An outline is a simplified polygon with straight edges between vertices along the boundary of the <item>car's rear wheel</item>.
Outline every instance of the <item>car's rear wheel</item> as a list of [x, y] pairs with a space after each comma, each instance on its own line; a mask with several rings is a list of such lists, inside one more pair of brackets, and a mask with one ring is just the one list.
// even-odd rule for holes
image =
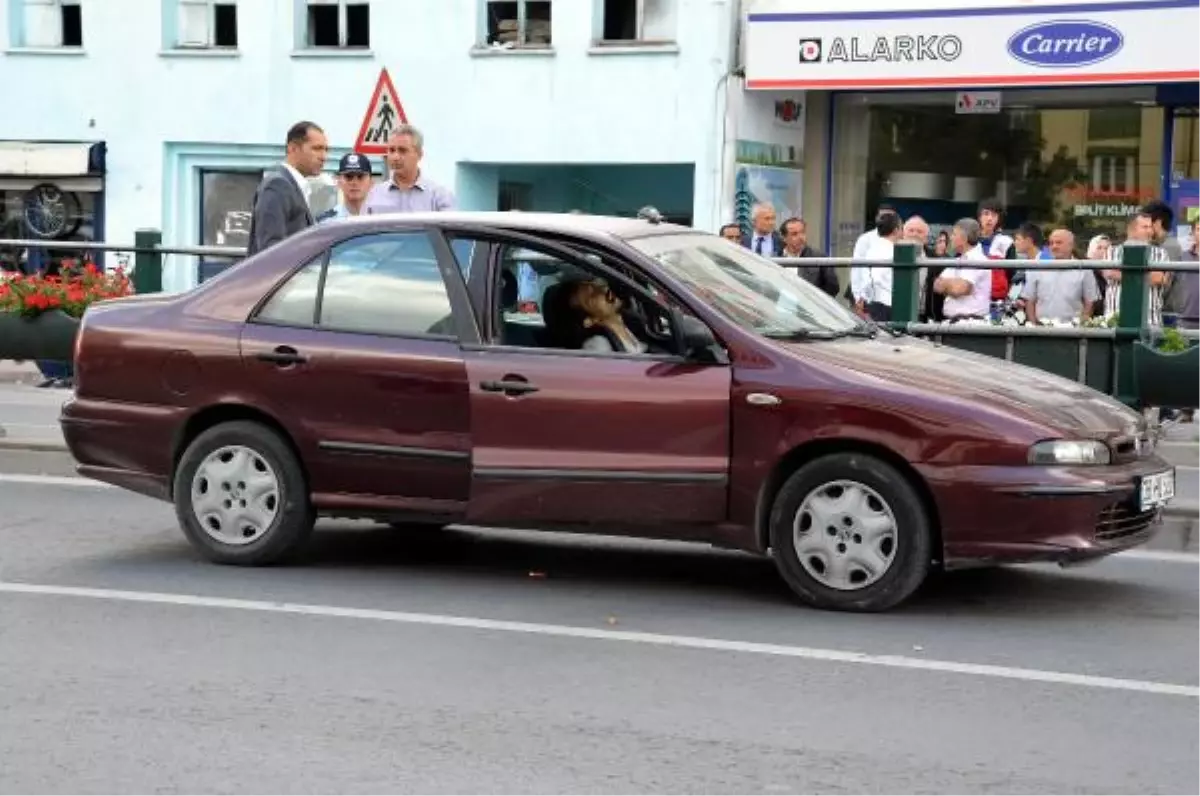
[[310, 535], [315, 521], [304, 473], [289, 445], [275, 432], [259, 423], [239, 421], [220, 424], [198, 435], [186, 449], [177, 466], [174, 481], [174, 500], [178, 519], [189, 541], [209, 559], [220, 564], [263, 565], [281, 561], [296, 551]]
[[770, 519], [770, 540], [775, 562], [787, 584], [805, 602], [818, 608], [864, 612], [888, 610], [906, 600], [925, 580], [931, 565], [932, 528], [925, 508], [913, 485], [894, 467], [873, 456], [856, 453], [829, 454], [806, 464], [790, 476], [775, 498]]

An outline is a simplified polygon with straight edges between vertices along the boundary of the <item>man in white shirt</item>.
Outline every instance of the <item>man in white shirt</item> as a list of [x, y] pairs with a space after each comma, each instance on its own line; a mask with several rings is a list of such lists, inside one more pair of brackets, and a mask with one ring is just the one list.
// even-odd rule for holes
[[[874, 264], [867, 266], [853, 266], [851, 270], [851, 289], [857, 313], [878, 322], [891, 321], [893, 273], [893, 267]], [[868, 245], [861, 260], [894, 261], [895, 243], [902, 238], [903, 229], [900, 217], [891, 211], [879, 216], [874, 232], [877, 236]]]
[[944, 270], [933, 283], [933, 292], [946, 296], [942, 313], [949, 322], [968, 319], [986, 319], [989, 315], [991, 288], [991, 274], [990, 261], [980, 245], [981, 227], [975, 219], [963, 218], [956, 223], [951, 233], [951, 246], [958, 259], [955, 266]]
[[[866, 259], [866, 253], [870, 247], [878, 238], [877, 227], [873, 227], [858, 236], [856, 240], [852, 255], [853, 259]], [[878, 206], [875, 219], [876, 226], [884, 214], [896, 214], [896, 210], [889, 204], [883, 203]]]

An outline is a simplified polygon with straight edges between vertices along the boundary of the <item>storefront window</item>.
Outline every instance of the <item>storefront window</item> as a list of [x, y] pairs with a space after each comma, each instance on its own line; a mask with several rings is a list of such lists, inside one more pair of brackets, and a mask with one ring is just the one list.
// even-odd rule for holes
[[[901, 92], [839, 95], [836, 100], [833, 200], [833, 246], [839, 255], [849, 255], [855, 237], [870, 223], [879, 202], [892, 203], [903, 215], [922, 214], [935, 231], [965, 216], [975, 216], [979, 200], [997, 196], [1007, 208], [1004, 226], [1010, 229], [1027, 219], [1045, 227], [1065, 226], [1073, 230], [1082, 247], [1093, 234], [1122, 235], [1126, 217], [1143, 202], [1162, 193], [1165, 111], [1154, 105], [1152, 87], [1117, 88], [1003, 91], [1001, 105], [988, 113], [962, 113], [957, 92]], [[1175, 120], [1174, 170], [1196, 170], [1195, 118]]]
[[1200, 215], [1200, 164], [1198, 154], [1200, 129], [1197, 107], [1174, 108], [1171, 189], [1171, 203], [1175, 213], [1175, 233], [1186, 246], [1190, 245], [1193, 223]]
[[[263, 170], [241, 170], [233, 171], [201, 170], [201, 207], [200, 245], [242, 248], [248, 247], [253, 197], [263, 177]], [[310, 179], [310, 207], [315, 217], [335, 206], [340, 198], [332, 176], [324, 174]], [[206, 256], [199, 259], [199, 282], [210, 278], [234, 262], [236, 258]]]
[[[93, 242], [102, 238], [102, 230], [98, 230], [97, 210], [102, 206], [102, 180], [98, 177], [58, 178], [0, 177], [0, 239]], [[0, 269], [12, 271], [43, 271], [56, 274], [63, 260], [90, 261], [95, 255], [85, 250], [2, 247], [0, 251]]]

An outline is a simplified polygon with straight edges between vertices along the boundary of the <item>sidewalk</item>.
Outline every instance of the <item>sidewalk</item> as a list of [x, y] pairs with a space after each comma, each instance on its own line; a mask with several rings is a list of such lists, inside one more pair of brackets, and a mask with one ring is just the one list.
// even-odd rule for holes
[[71, 391], [64, 389], [40, 389], [35, 386], [44, 379], [32, 361], [18, 365], [11, 361], [0, 361], [0, 449], [66, 452], [58, 421], [61, 406], [71, 395]]

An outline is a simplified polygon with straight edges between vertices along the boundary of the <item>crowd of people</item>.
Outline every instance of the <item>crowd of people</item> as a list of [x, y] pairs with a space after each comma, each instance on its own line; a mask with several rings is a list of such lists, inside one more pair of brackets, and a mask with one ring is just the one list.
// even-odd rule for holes
[[[1149, 246], [1149, 263], [1197, 261], [1198, 221], [1194, 219], [1187, 247], [1172, 234], [1175, 213], [1163, 200], [1150, 200], [1128, 219], [1123, 242], [1115, 245], [1107, 235], [1096, 235], [1082, 251], [1071, 229], [1056, 226], [1047, 232], [1033, 222], [1023, 222], [1009, 235], [1002, 231], [1004, 208], [995, 198], [980, 202], [976, 218], [963, 218], [931, 238], [929, 224], [918, 214], [905, 219], [889, 203], [878, 206], [874, 226], [861, 234], [855, 242], [852, 258], [875, 263], [851, 266], [847, 285], [841, 287], [834, 265], [797, 265], [799, 275], [833, 296], [841, 295], [861, 316], [883, 323], [892, 320], [893, 268], [876, 263], [894, 259], [896, 242], [905, 241], [919, 246], [919, 320], [929, 322], [994, 321], [1007, 314], [1022, 323], [1077, 322], [1097, 317], [1112, 318], [1120, 308], [1121, 270], [1094, 266], [1096, 261], [1121, 262], [1126, 241]], [[748, 234], [731, 222], [720, 229], [721, 236], [766, 257], [809, 259], [827, 256], [808, 244], [806, 221], [794, 216], [776, 227], [776, 212], [770, 204], [755, 205]], [[1149, 271], [1149, 324], [1200, 328], [1200, 272]], [[1002, 264], [1010, 260], [1048, 260], [1063, 267], [1035, 271]], [[1078, 265], [1081, 252], [1092, 265]]]

